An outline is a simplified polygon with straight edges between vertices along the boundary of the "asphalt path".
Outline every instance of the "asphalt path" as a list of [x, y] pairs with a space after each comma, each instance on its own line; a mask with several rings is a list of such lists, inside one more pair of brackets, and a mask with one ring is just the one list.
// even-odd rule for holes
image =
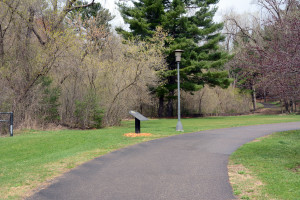
[[278, 106], [273, 104], [261, 102], [262, 105], [264, 105], [264, 108], [278, 108]]
[[95, 159], [80, 166], [63, 175], [47, 188], [40, 191], [29, 198], [37, 200], [48, 200], [52, 199], [61, 200], [224, 200], [235, 199], [229, 181], [227, 169], [228, 159], [229, 155], [242, 145], [255, 139], [275, 132], [282, 131], [300, 129], [300, 122], [287, 123], [241, 127], [212, 130], [174, 136], [142, 143], [110, 153]]

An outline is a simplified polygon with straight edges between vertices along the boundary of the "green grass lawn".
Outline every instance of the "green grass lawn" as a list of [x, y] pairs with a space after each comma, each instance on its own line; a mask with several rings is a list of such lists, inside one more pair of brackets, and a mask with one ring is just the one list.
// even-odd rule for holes
[[262, 103], [258, 103], [256, 104], [257, 108], [257, 109], [264, 108], [264, 105]]
[[272, 102], [266, 102], [273, 105], [278, 108], [282, 107], [282, 105], [280, 101], [276, 101]]
[[[173, 135], [183, 134], [175, 131], [177, 119], [154, 119], [141, 123], [142, 132], [147, 133], [152, 133], [152, 137], [136, 138], [128, 138], [123, 136], [124, 133], [134, 132], [134, 121], [127, 121], [122, 123], [122, 126], [95, 130], [70, 130], [48, 131], [37, 131], [33, 130], [27, 131], [21, 131], [13, 137], [0, 137], [0, 199], [18, 199], [26, 194], [30, 191], [46, 181], [59, 175], [89, 160], [117, 149], [145, 141]], [[300, 121], [300, 115], [265, 116], [261, 115], [251, 115], [247, 116], [221, 117], [182, 119], [182, 123], [185, 131], [184, 133], [213, 129], [260, 124], [264, 124], [284, 122]]]
[[281, 102], [279, 101], [275, 101], [273, 102], [267, 102], [267, 103], [275, 105], [279, 107], [280, 105], [281, 107]]
[[[276, 133], [266, 138], [264, 138], [259, 141], [252, 142], [244, 145], [235, 152], [231, 157], [231, 161], [235, 164], [241, 164], [250, 170], [251, 174], [257, 177], [263, 184], [259, 192], [254, 199], [270, 199], [293, 200], [300, 200], [300, 130], [292, 131]], [[238, 186], [234, 184], [233, 188], [236, 188], [236, 192], [238, 190]], [[247, 194], [242, 194], [246, 200], [247, 197]]]

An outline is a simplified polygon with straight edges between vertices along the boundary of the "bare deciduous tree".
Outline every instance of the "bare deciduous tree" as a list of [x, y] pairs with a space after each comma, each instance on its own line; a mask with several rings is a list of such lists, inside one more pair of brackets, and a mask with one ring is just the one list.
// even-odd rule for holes
[[236, 53], [235, 61], [240, 61], [234, 64], [244, 72], [251, 72], [252, 81], [251, 86], [256, 87], [267, 87], [270, 95], [285, 102], [286, 111], [290, 113], [289, 107], [294, 108], [296, 103], [296, 100], [299, 99], [300, 71], [299, 65], [300, 53], [299, 49], [300, 43], [300, 20], [299, 1], [295, 0], [259, 0], [258, 2], [265, 14], [265, 18], [261, 19], [256, 18], [257, 23], [256, 26], [250, 27], [244, 27], [233, 17], [227, 17], [227, 22], [236, 28], [237, 32], [232, 32], [235, 38], [239, 38], [239, 52]]

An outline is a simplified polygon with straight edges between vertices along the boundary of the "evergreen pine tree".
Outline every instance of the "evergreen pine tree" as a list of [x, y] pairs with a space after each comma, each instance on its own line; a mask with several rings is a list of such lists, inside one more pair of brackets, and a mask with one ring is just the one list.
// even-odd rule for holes
[[151, 37], [157, 26], [161, 26], [174, 40], [168, 45], [168, 49], [165, 53], [167, 57], [168, 69], [160, 76], [162, 84], [156, 88], [156, 93], [159, 98], [159, 115], [161, 118], [163, 111], [164, 99], [168, 98], [167, 117], [173, 117], [173, 101], [176, 97], [174, 92], [177, 88], [175, 55], [174, 50], [179, 49], [183, 50], [180, 73], [181, 79], [181, 89], [191, 92], [199, 90], [206, 84], [213, 86], [227, 87], [230, 83], [227, 71], [222, 71], [224, 63], [228, 61], [229, 55], [219, 50], [219, 42], [225, 38], [219, 33], [224, 24], [212, 22], [217, 8], [213, 6], [219, 1], [217, 0], [140, 0], [138, 1], [132, 1], [133, 5], [124, 4], [119, 4], [120, 10], [125, 22], [129, 24], [130, 32], [120, 28], [116, 30], [126, 38], [137, 36], [146, 40]]
[[[70, 11], [68, 16], [71, 20], [75, 19], [73, 18], [79, 14], [80, 14], [81, 18], [81, 20], [85, 23], [92, 18], [96, 20], [96, 23], [97, 27], [101, 26], [105, 26], [109, 32], [110, 25], [109, 22], [114, 19], [115, 16], [111, 15], [111, 14], [108, 9], [106, 9], [99, 3], [93, 3], [93, 4], [87, 7], [80, 7], [77, 9]], [[75, 5], [78, 6], [84, 6], [88, 5], [88, 2], [83, 0], [84, 1], [78, 0]], [[83, 24], [86, 26], [88, 26], [88, 24]]]

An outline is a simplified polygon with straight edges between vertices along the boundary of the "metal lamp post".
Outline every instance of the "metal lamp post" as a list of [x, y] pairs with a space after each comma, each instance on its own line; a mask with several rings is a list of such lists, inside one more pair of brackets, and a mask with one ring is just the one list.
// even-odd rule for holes
[[183, 127], [180, 119], [181, 118], [180, 109], [180, 75], [179, 66], [180, 68], [181, 55], [183, 51], [184, 50], [177, 49], [176, 51], [175, 49], [175, 54], [177, 65], [177, 77], [178, 81], [177, 79], [178, 85], [178, 121], [176, 127], [176, 131], [183, 131]]

